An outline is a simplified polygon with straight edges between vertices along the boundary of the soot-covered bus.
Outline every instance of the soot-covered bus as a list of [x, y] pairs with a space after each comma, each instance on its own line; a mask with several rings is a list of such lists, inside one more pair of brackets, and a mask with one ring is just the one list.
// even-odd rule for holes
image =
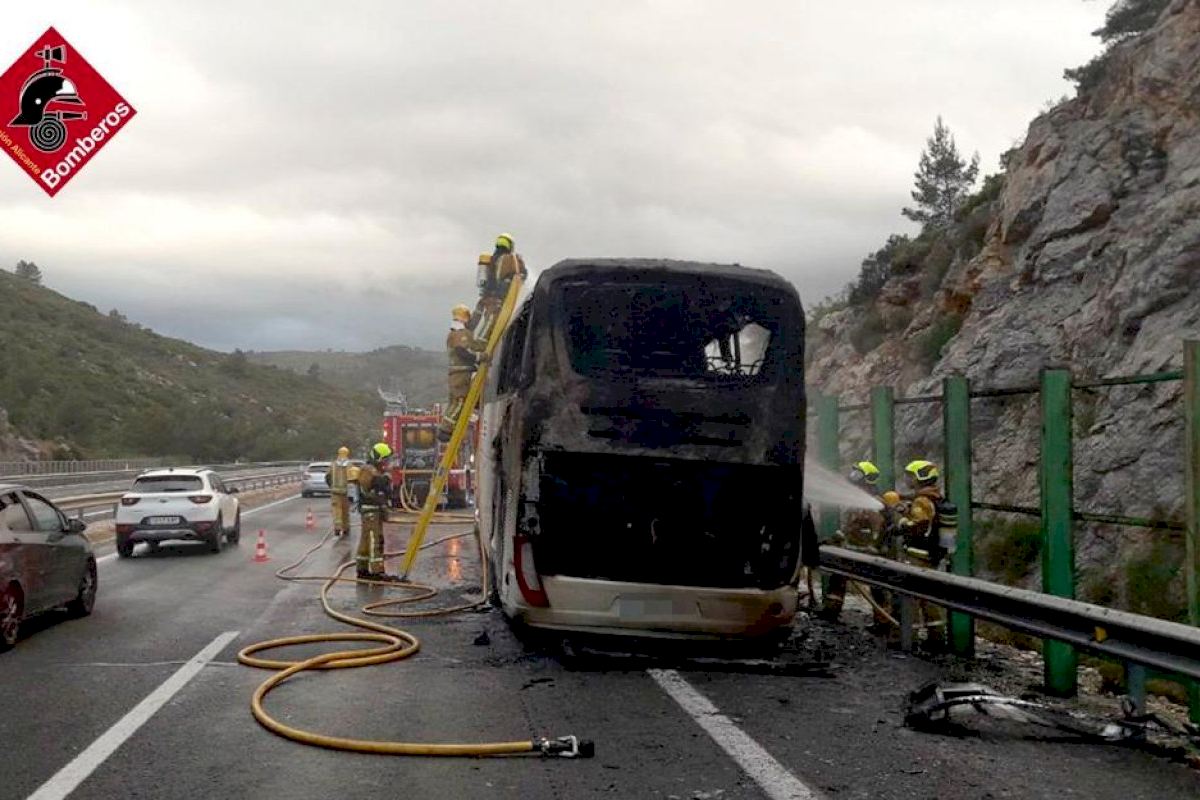
[[537, 628], [660, 636], [753, 638], [789, 626], [796, 612], [803, 506], [805, 403], [803, 372], [804, 316], [796, 289], [772, 272], [735, 266], [664, 260], [566, 260], [544, 272], [502, 336], [485, 392], [476, 508], [493, 595], [508, 618]]

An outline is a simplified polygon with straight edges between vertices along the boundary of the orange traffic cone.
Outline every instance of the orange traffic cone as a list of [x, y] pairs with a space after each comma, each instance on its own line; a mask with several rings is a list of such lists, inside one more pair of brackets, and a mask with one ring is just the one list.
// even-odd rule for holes
[[265, 530], [259, 529], [253, 562], [261, 563], [269, 561], [267, 550], [267, 545], [265, 537]]
[[310, 530], [315, 528], [315, 519], [310, 506], [306, 511], [305, 524], [305, 528]]

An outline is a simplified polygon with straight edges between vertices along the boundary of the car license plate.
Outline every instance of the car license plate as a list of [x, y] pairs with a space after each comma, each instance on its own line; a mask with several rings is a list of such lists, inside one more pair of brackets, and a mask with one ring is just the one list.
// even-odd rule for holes
[[180, 520], [178, 516], [155, 516], [148, 518], [148, 523], [152, 525], [160, 525], [177, 524]]

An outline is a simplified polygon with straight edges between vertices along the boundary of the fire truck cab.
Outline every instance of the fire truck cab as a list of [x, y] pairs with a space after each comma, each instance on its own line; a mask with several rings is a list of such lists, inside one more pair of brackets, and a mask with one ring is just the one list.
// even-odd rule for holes
[[[433, 411], [412, 411], [390, 410], [385, 413], [383, 429], [385, 442], [392, 448], [391, 473], [393, 492], [394, 507], [421, 507], [426, 501], [434, 472], [444, 456], [446, 445], [438, 441], [437, 432], [441, 411], [436, 406]], [[474, 497], [473, 475], [474, 447], [477, 430], [476, 423], [472, 421], [451, 470], [444, 494], [438, 504], [448, 507], [459, 508], [470, 505]]]

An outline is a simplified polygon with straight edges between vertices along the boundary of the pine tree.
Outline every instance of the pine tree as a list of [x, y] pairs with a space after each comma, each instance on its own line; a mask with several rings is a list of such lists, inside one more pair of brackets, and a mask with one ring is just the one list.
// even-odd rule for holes
[[954, 220], [955, 212], [967, 197], [977, 178], [979, 159], [978, 153], [974, 154], [969, 164], [960, 156], [953, 136], [939, 115], [936, 121], [934, 132], [921, 155], [918, 170], [915, 174], [915, 188], [911, 194], [917, 208], [904, 208], [902, 212], [904, 216], [927, 227], [938, 228], [946, 226]]
[[42, 274], [40, 268], [33, 262], [28, 262], [23, 260], [19, 260], [16, 265], [15, 274], [19, 277], [29, 280], [34, 283], [40, 285], [42, 281]]

